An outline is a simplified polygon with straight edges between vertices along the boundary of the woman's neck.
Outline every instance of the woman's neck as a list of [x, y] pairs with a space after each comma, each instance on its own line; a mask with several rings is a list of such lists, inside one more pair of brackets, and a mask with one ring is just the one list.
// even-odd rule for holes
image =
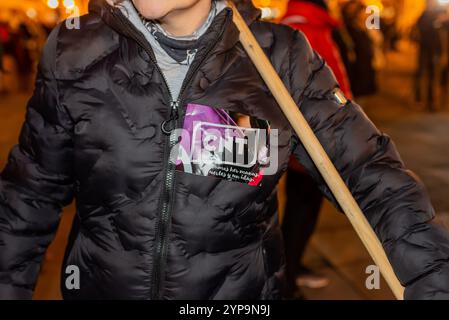
[[207, 19], [211, 9], [211, 0], [200, 0], [194, 4], [190, 7], [173, 11], [168, 14], [164, 17], [158, 21], [164, 30], [171, 35], [178, 37], [188, 36], [191, 35], [201, 27]]

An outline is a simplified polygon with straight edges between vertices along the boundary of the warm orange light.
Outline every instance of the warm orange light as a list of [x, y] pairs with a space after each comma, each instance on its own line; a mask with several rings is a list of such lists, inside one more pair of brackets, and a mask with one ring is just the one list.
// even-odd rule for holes
[[256, 1], [260, 7], [266, 7], [270, 6], [271, 2], [270, 0], [258, 0], [260, 1]]
[[380, 11], [383, 11], [384, 7], [384, 6], [381, 0], [364, 0], [364, 4], [368, 6], [372, 6], [373, 5], [379, 8]]
[[52, 9], [55, 9], [59, 7], [59, 0], [48, 0], [47, 2], [47, 6]]
[[32, 8], [28, 8], [26, 11], [26, 15], [31, 19], [35, 19], [37, 15], [37, 13], [36, 9]]
[[262, 9], [263, 17], [271, 20], [272, 19], [278, 19], [282, 17], [285, 13], [287, 8], [288, 0], [253, 0], [254, 5], [257, 7]]
[[65, 8], [70, 10], [74, 8], [75, 6], [75, 1], [73, 0], [63, 0], [63, 4]]

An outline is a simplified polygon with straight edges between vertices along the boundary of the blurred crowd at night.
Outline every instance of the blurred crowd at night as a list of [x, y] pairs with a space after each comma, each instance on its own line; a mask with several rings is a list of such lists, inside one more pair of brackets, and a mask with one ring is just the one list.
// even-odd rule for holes
[[[440, 74], [439, 79], [435, 80], [443, 86], [447, 85], [449, 70], [448, 66], [449, 36], [449, 17], [447, 7], [443, 0], [376, 0], [367, 1], [357, 0], [326, 0], [330, 16], [335, 21], [313, 21], [318, 29], [332, 27], [333, 41], [337, 46], [351, 85], [352, 91], [355, 96], [376, 94], [376, 72], [385, 66], [385, 53], [390, 50], [396, 50], [398, 41], [405, 40], [415, 42], [418, 47], [423, 48], [417, 58], [416, 85], [416, 100], [426, 99], [429, 108], [434, 108], [433, 95], [434, 80], [428, 81], [428, 85], [420, 85], [425, 73], [429, 74], [429, 78], [435, 78], [435, 74]], [[47, 35], [58, 22], [68, 17], [87, 12], [88, 0], [63, 0], [17, 1], [5, 0], [0, 5], [0, 52], [1, 72], [0, 89], [2, 93], [31, 90], [34, 71]], [[255, 0], [255, 4], [263, 9], [265, 17], [281, 23], [287, 12], [287, 0]], [[368, 28], [367, 23], [377, 11], [380, 16], [380, 28]]]

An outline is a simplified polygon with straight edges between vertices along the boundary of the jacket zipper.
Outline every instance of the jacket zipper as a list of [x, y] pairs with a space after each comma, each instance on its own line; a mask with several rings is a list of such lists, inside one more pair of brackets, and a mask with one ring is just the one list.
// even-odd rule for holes
[[[165, 170], [164, 187], [161, 198], [160, 211], [160, 218], [157, 224], [156, 231], [156, 240], [152, 279], [151, 300], [161, 299], [161, 280], [165, 266], [167, 253], [168, 231], [170, 226], [171, 212], [173, 201], [174, 180], [176, 167], [175, 160], [171, 161], [170, 157], [171, 151], [178, 141], [176, 136], [173, 132], [179, 125], [179, 110], [183, 105], [183, 96], [194, 76], [197, 72], [210, 53], [222, 39], [225, 30], [230, 20], [230, 10], [224, 9], [228, 10], [226, 20], [219, 35], [213, 43], [208, 48], [198, 63], [194, 61], [195, 65], [194, 69], [189, 70], [184, 80], [179, 94], [178, 99], [174, 100], [167, 79], [158, 65], [151, 48], [145, 38], [144, 42], [140, 37], [134, 36], [134, 40], [146, 51], [162, 78], [166, 89], [170, 96], [170, 105], [171, 111], [169, 119], [162, 123], [161, 128], [163, 133], [170, 136], [165, 150], [167, 166]], [[118, 20], [130, 33], [139, 35], [136, 31], [135, 27], [121, 14], [116, 14], [115, 9], [110, 11]]]
[[[159, 259], [157, 264], [155, 264], [154, 272], [153, 290], [152, 299], [162, 299], [161, 281], [166, 262], [168, 235], [168, 229], [170, 225], [171, 211], [173, 202], [174, 180], [174, 175], [176, 167], [175, 162], [169, 161], [166, 173], [165, 188], [166, 193], [163, 201], [161, 213], [161, 219], [159, 229], [159, 241], [157, 245], [158, 250], [156, 256]], [[205, 52], [200, 61], [196, 62], [194, 60], [195, 65], [193, 69], [189, 70], [181, 88], [177, 102], [171, 107], [179, 109], [183, 106], [183, 99], [184, 93], [190, 84], [194, 76], [197, 72], [210, 53], [221, 40], [228, 23], [230, 20], [228, 16], [219, 35], [214, 42]], [[169, 153], [176, 144], [178, 142], [175, 134], [170, 134]], [[179, 117], [176, 115], [174, 128], [179, 127]]]

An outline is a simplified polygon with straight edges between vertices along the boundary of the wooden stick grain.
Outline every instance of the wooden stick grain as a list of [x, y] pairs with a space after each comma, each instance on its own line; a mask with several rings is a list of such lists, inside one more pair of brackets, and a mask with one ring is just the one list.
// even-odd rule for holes
[[372, 228], [329, 157], [301, 112], [254, 36], [236, 8], [232, 1], [228, 1], [228, 5], [233, 9], [233, 17], [234, 23], [240, 32], [240, 41], [248, 55], [252, 61], [267, 85], [307, 151], [335, 197], [345, 213], [364, 245], [376, 264], [379, 268], [381, 273], [397, 299], [402, 301], [404, 294], [404, 289], [396, 276], [392, 267], [380, 242]]

